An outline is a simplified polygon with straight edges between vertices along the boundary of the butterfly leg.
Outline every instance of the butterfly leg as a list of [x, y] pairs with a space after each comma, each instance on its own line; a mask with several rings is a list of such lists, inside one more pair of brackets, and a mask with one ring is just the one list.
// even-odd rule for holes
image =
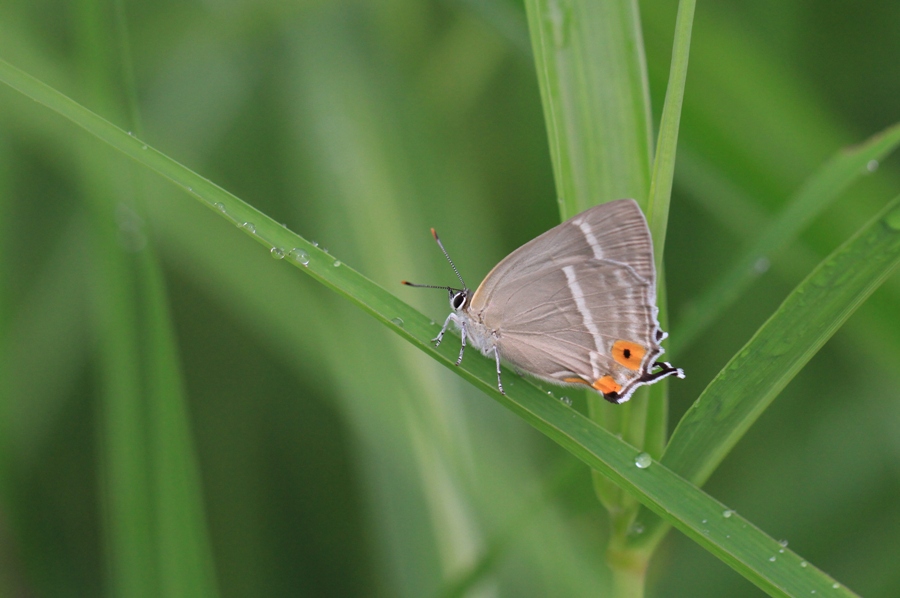
[[441, 343], [444, 335], [451, 321], [458, 322], [458, 319], [454, 313], [450, 313], [446, 319], [439, 333], [432, 341], [438, 347]]
[[500, 355], [495, 345], [492, 349], [495, 357], [496, 365], [498, 388], [501, 394], [505, 394], [502, 383], [501, 376], [501, 370]]
[[466, 346], [467, 332], [465, 322], [458, 319], [456, 319], [457, 323], [460, 328], [461, 336], [461, 346], [458, 358], [455, 365], [458, 366], [461, 364]]
[[446, 331], [450, 323], [453, 322], [458, 326], [461, 332], [461, 338], [462, 340], [459, 355], [455, 365], [459, 366], [461, 364], [466, 346], [467, 336], [465, 322], [458, 317], [455, 313], [451, 313], [446, 319], [442, 328], [438, 335], [431, 341], [435, 343], [435, 346], [439, 346]]

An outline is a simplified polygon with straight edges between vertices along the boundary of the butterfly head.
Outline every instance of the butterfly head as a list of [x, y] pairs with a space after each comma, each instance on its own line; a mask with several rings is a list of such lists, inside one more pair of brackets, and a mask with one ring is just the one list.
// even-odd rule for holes
[[471, 293], [469, 289], [456, 289], [448, 288], [450, 305], [452, 309], [456, 312], [464, 311], [468, 306], [470, 299]]
[[472, 293], [466, 286], [458, 270], [446, 251], [435, 230], [432, 227], [431, 232], [435, 240], [456, 274], [463, 287], [461, 289], [448, 286], [415, 284], [407, 281], [401, 281], [404, 285], [422, 288], [436, 288], [448, 290], [450, 305], [454, 312], [464, 312], [468, 307]]

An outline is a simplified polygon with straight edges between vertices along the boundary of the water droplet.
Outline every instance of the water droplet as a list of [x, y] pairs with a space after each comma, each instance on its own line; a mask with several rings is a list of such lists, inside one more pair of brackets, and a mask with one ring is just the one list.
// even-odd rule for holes
[[709, 521], [707, 519], [703, 519], [701, 523], [704, 524], [705, 524]]
[[832, 585], [833, 590], [834, 589], [838, 589], [840, 588], [840, 584], [836, 582]]
[[226, 208], [225, 204], [221, 202], [218, 202], [213, 205], [221, 212], [226, 214]]
[[319, 245], [319, 243], [318, 242], [313, 240], [311, 243], [314, 247], [318, 247]]
[[730, 509], [727, 509], [723, 511], [722, 515], [726, 518], [730, 518], [734, 513], [734, 511]]
[[730, 539], [730, 534], [728, 535], [726, 535], [726, 539]]
[[279, 260], [285, 258], [285, 252], [283, 248], [273, 247], [270, 251], [270, 255], [275, 259]]
[[866, 168], [869, 173], [874, 172], [878, 169], [879, 165], [879, 161], [875, 159], [873, 159], [867, 162]]
[[642, 452], [635, 457], [634, 462], [637, 467], [642, 469], [647, 468], [652, 464], [652, 458], [647, 452]]
[[128, 135], [133, 137], [134, 135], [135, 134], [131, 131], [128, 131], [127, 133]]
[[336, 260], [333, 262], [333, 266], [336, 267], [337, 267], [341, 266], [341, 262], [340, 260]]
[[148, 148], [148, 146], [147, 145], [143, 145], [142, 148], [142, 150], [147, 150]]
[[781, 546], [785, 548], [787, 547], [789, 543], [788, 540], [784, 539], [780, 540], [778, 542]]
[[756, 273], [761, 274], [767, 272], [770, 267], [770, 261], [767, 257], [763, 256], [757, 259], [754, 264], [753, 268]]
[[779, 549], [779, 553], [783, 554], [785, 551], [785, 549], [783, 548], [781, 549]]
[[776, 556], [772, 555], [769, 559], [770, 562], [775, 562], [776, 560]]
[[309, 256], [307, 252], [301, 249], [297, 248], [293, 248], [288, 252], [288, 256], [292, 259], [301, 264], [307, 266], [309, 262]]
[[806, 568], [808, 565], [809, 564], [805, 561], [801, 561], [800, 566], [804, 568]]
[[635, 522], [630, 526], [629, 533], [633, 535], [639, 535], [643, 533], [645, 529], [641, 522]]
[[245, 222], [240, 225], [239, 226], [252, 234], [255, 234], [256, 230], [254, 224], [249, 222]]
[[392, 323], [399, 327], [403, 327], [404, 326], [404, 322], [402, 318], [398, 317], [395, 317], [391, 319]]
[[560, 401], [566, 405], [571, 407], [573, 403], [572, 399], [567, 396], [562, 396], [561, 398], [560, 396]]

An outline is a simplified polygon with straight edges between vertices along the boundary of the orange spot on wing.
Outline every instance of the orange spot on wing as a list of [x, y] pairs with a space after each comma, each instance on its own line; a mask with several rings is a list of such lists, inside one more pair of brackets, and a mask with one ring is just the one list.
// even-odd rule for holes
[[590, 386], [590, 383], [580, 378], [576, 377], [570, 377], [568, 378], [564, 378], [563, 381], [567, 383], [582, 384]]
[[617, 384], [610, 375], [606, 375], [595, 381], [592, 387], [604, 394], [617, 393], [621, 390], [621, 385]]
[[642, 346], [636, 343], [625, 340], [616, 340], [612, 346], [612, 355], [614, 360], [621, 365], [631, 370], [636, 370], [640, 369], [642, 360], [647, 350]]

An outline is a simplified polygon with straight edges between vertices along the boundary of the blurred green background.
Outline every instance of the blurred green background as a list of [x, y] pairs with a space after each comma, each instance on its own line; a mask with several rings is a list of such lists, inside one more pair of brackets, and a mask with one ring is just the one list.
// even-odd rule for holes
[[[181, 190], [106, 149], [55, 114], [3, 86], [0, 102], [0, 596], [90, 596], [115, 594], [109, 576], [107, 464], [110, 458], [103, 395], [105, 288], [96, 281], [111, 250], [133, 261], [154, 249], [161, 260], [174, 329], [218, 590], [222, 596], [433, 596], [468, 590], [471, 596], [598, 596], [609, 581], [602, 557], [608, 527], [585, 467], [515, 417], [409, 346], [343, 299], [279, 260]], [[445, 293], [401, 287], [400, 280], [453, 285], [454, 276], [427, 232], [434, 225], [472, 287], [504, 254], [559, 222], [541, 107], [522, 6], [510, 0], [352, 0], [123, 2], [130, 56], [116, 44], [116, 6], [86, 1], [12, 0], [0, 4], [0, 56], [129, 130], [126, 64], [132, 67], [145, 141], [267, 213], [439, 321], [448, 313]], [[841, 147], [858, 143], [900, 119], [900, 4], [889, 0], [861, 4], [824, 0], [698, 3], [666, 251], [671, 335], [678, 335], [679, 316], [722, 272], [811, 172]], [[900, 280], [895, 274], [819, 353], [746, 436], [706, 486], [707, 491], [864, 596], [896, 596], [900, 575]], [[673, 425], [714, 375], [806, 273], [900, 190], [900, 162], [895, 155], [841, 196], [771, 267], [739, 302], [694, 344], [671, 357], [689, 376], [670, 384]], [[761, 591], [674, 531], [652, 562], [649, 596], [758, 596]], [[640, 3], [656, 121], [666, 86], [676, 1]], [[106, 218], [118, 227], [118, 250], [98, 241], [96, 223]]]

